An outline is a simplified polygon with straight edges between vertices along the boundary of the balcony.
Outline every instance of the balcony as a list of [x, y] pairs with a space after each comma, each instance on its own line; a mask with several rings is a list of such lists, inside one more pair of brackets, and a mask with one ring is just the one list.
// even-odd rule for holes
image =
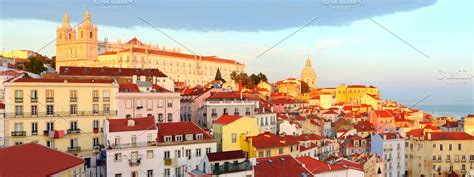
[[244, 113], [247, 115], [245, 116], [250, 116], [252, 114], [249, 112]]
[[141, 161], [141, 158], [136, 158], [138, 159], [129, 159], [129, 165], [132, 166], [136, 166], [140, 165]]
[[54, 98], [46, 98], [46, 102], [54, 102]]
[[466, 162], [466, 159], [464, 158], [460, 160], [462, 161], [460, 162]]
[[37, 103], [38, 99], [37, 98], [33, 98], [32, 96], [31, 101], [31, 103]]
[[170, 166], [168, 165], [172, 165], [172, 161], [173, 163], [172, 159], [168, 158], [169, 159], [164, 159], [164, 164]]
[[110, 97], [103, 97], [103, 102], [109, 102], [110, 101]]
[[43, 133], [44, 136], [49, 136], [50, 131], [55, 131], [53, 130], [44, 130]]
[[69, 152], [77, 152], [81, 151], [81, 147], [79, 146], [75, 146], [71, 147], [68, 147], [67, 150]]
[[92, 101], [93, 99], [93, 102], [98, 102], [99, 101], [99, 97], [93, 97]]
[[213, 113], [212, 112], [211, 117], [217, 117], [217, 113]]
[[11, 136], [19, 137], [20, 136], [26, 136], [26, 131], [12, 131], [11, 134]]
[[212, 165], [211, 168], [213, 175], [218, 175], [228, 173], [232, 173], [242, 171], [247, 171], [252, 170], [252, 165], [250, 161], [247, 160], [239, 163], [231, 163], [227, 162], [220, 166]]
[[23, 103], [23, 98], [15, 98], [15, 103]]
[[67, 130], [67, 134], [79, 134], [81, 131], [81, 129], [75, 128], [73, 129], [69, 129]]
[[78, 98], [76, 97], [70, 97], [70, 102], [77, 102]]

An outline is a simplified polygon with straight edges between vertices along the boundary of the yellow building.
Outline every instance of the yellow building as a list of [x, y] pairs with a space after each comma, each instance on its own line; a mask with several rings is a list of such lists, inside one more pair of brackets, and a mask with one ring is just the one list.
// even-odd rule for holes
[[474, 115], [471, 115], [471, 114], [464, 117], [463, 116], [464, 124], [464, 131], [469, 134], [474, 136]]
[[381, 109], [381, 100], [374, 95], [369, 94], [365, 93], [367, 94], [363, 94], [360, 100], [360, 103], [363, 104], [369, 105], [374, 109], [378, 110]]
[[34, 51], [28, 50], [15, 50], [11, 51], [4, 51], [6, 52], [0, 51], [0, 56], [2, 56], [6, 58], [17, 58], [26, 59], [31, 56], [34, 56], [36, 53]]
[[297, 98], [301, 95], [301, 85], [300, 81], [295, 79], [296, 78], [287, 78], [289, 79], [279, 81], [275, 84], [278, 92], [280, 93], [284, 93], [290, 96]]
[[77, 29], [72, 28], [69, 22], [69, 17], [66, 13], [62, 24], [57, 30], [56, 34], [57, 38], [56, 43], [56, 70], [59, 71], [60, 66], [78, 66], [101, 67], [126, 68], [148, 68], [159, 69], [174, 81], [179, 82], [183, 82], [187, 85], [203, 85], [213, 80], [218, 68], [225, 80], [231, 80], [230, 75], [234, 70], [238, 73], [244, 72], [244, 65], [234, 60], [221, 58], [214, 56], [203, 56], [192, 54], [181, 53], [179, 49], [167, 49], [158, 45], [146, 44], [134, 38], [127, 42], [118, 41], [116, 42], [109, 42], [106, 38], [103, 42], [98, 40], [98, 27], [91, 22], [91, 15], [87, 10], [83, 22]]
[[240, 136], [254, 136], [260, 134], [260, 128], [257, 123], [257, 119], [249, 117], [241, 116], [236, 116], [224, 115], [217, 119], [213, 127], [214, 134], [217, 141], [218, 147], [218, 151], [228, 151], [241, 150], [241, 140]]
[[6, 141], [7, 145], [24, 144], [22, 143], [35, 142], [65, 152], [85, 157], [93, 155], [98, 149], [102, 143], [102, 133], [101, 129], [104, 120], [117, 114], [116, 109], [116, 95], [118, 91], [118, 85], [112, 80], [46, 79], [21, 78], [4, 83], [5, 87], [5, 123]]
[[444, 177], [448, 175], [451, 170], [460, 176], [469, 176], [474, 174], [469, 174], [469, 169], [474, 168], [474, 137], [464, 132], [424, 132], [416, 129], [411, 131], [407, 132], [406, 147], [406, 157], [405, 165], [409, 176], [420, 176], [422, 175], [427, 176]]
[[350, 103], [358, 105], [362, 104], [361, 103], [361, 98], [366, 94], [370, 94], [377, 98], [380, 96], [377, 88], [373, 86], [355, 85], [348, 85], [342, 84], [336, 88], [336, 102], [341, 103], [341, 102], [346, 103]]
[[278, 156], [285, 155], [290, 155], [296, 157], [299, 153], [299, 142], [292, 139], [286, 138], [286, 136], [282, 136], [270, 133], [271, 132], [266, 132], [255, 136], [251, 136], [245, 137], [241, 136], [242, 140], [241, 139], [242, 144], [241, 146], [243, 151], [247, 152], [249, 158], [258, 158]]

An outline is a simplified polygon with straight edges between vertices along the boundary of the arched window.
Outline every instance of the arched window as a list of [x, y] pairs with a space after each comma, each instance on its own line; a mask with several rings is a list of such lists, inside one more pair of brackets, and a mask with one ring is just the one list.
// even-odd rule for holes
[[90, 33], [90, 37], [92, 40], [93, 36], [93, 33], [91, 31]]

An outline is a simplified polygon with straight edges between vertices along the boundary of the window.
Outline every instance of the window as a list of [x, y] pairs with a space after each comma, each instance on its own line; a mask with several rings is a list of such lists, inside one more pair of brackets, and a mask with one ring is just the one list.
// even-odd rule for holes
[[263, 151], [259, 151], [258, 156], [259, 157], [261, 158], [264, 157], [264, 152]]
[[73, 130], [77, 130], [78, 129], [77, 126], [77, 121], [71, 121], [70, 124], [70, 129]]
[[55, 130], [54, 129], [54, 122], [47, 122], [46, 126], [46, 130], [49, 131]]
[[168, 168], [164, 169], [164, 177], [170, 177], [170, 170], [171, 169]]
[[99, 100], [99, 91], [97, 90], [93, 90], [92, 96], [93, 98], [93, 102], [98, 102]]
[[46, 90], [46, 102], [53, 102], [54, 100], [54, 90]]
[[93, 127], [94, 129], [98, 129], [99, 127], [99, 121], [97, 120], [93, 120]]
[[126, 100], [126, 107], [127, 109], [131, 109], [132, 108], [132, 104], [131, 100]]
[[16, 132], [23, 131], [23, 123], [15, 123], [14, 126], [15, 126], [15, 130]]
[[174, 121], [173, 120], [173, 114], [171, 113], [166, 114], [169, 115], [167, 117], [167, 121], [170, 122]]
[[137, 136], [136, 135], [132, 135], [131, 138], [131, 143], [132, 145], [136, 145], [137, 143]]
[[50, 116], [54, 115], [54, 105], [47, 105], [47, 115]]
[[152, 159], [153, 157], [153, 150], [147, 150], [147, 157], [148, 159]]
[[161, 100], [158, 100], [158, 105], [157, 103], [158, 107], [158, 108], [162, 108], [163, 106], [163, 100], [159, 99]]
[[37, 111], [37, 105], [32, 105], [31, 108], [31, 115], [33, 116], [37, 116], [38, 112]]
[[23, 103], [23, 90], [15, 90], [15, 102], [18, 103]]
[[116, 162], [120, 162], [122, 160], [122, 156], [121, 153], [115, 153], [114, 156], [114, 161]]
[[199, 157], [201, 156], [201, 148], [197, 148], [196, 151], [196, 156]]
[[223, 110], [223, 114], [226, 115], [228, 114], [227, 108], [224, 108]]
[[170, 151], [165, 151], [164, 154], [164, 159], [170, 159]]
[[186, 149], [185, 152], [186, 157], [190, 158], [191, 156], [191, 149]]
[[164, 139], [165, 142], [171, 142], [172, 141], [172, 137], [170, 136], [165, 136]]
[[108, 104], [104, 104], [103, 107], [103, 112], [106, 114], [110, 113], [110, 105]]
[[15, 115], [18, 116], [23, 116], [23, 106], [19, 105], [16, 105], [15, 108]]
[[176, 136], [175, 137], [177, 142], [179, 142], [183, 141], [183, 136], [182, 135], [178, 135]]
[[271, 156], [271, 151], [269, 150], [266, 151], [266, 156], [269, 157]]
[[32, 126], [31, 130], [31, 134], [33, 135], [37, 135], [38, 133], [38, 123], [36, 122], [32, 122], [31, 128]]
[[93, 146], [96, 147], [94, 146], [99, 146], [99, 137], [94, 137], [93, 140]]
[[193, 135], [191, 134], [187, 134], [189, 135], [185, 135], [185, 140], [188, 141], [192, 141], [193, 139]]
[[171, 100], [167, 100], [167, 107], [169, 108], [173, 107], [173, 101]]
[[147, 110], [152, 110], [153, 108], [153, 101], [151, 100], [147, 100], [147, 104], [146, 107], [147, 105]]
[[77, 90], [70, 90], [70, 102], [77, 102]]
[[232, 141], [232, 143], [236, 143], [237, 135], [236, 133], [232, 133], [231, 137]]
[[55, 147], [54, 144], [54, 140], [47, 140], [46, 145], [46, 146], [50, 148], [54, 148]]
[[440, 151], [444, 150], [443, 149], [443, 144], [440, 144]]
[[120, 145], [121, 143], [121, 137], [120, 136], [116, 136], [114, 140], [115, 141], [115, 145]]
[[97, 104], [93, 104], [93, 114], [98, 114], [99, 112], [99, 105]]
[[153, 170], [147, 170], [147, 177], [153, 177]]
[[136, 108], [139, 109], [143, 108], [142, 101], [143, 100], [136, 100]]
[[207, 148], [206, 149], [206, 154], [211, 153], [211, 148], [209, 147]]
[[110, 91], [108, 90], [103, 90], [103, 100], [104, 102], [108, 102], [110, 99]]
[[196, 137], [197, 140], [202, 140], [203, 138], [203, 134], [197, 134]]
[[461, 144], [458, 144], [458, 150], [459, 150], [463, 149], [461, 148]]
[[452, 144], [449, 144], [449, 151], [452, 151]]
[[31, 90], [31, 95], [30, 93], [31, 101], [32, 103], [36, 103], [38, 98], [37, 91], [38, 90]]
[[158, 122], [163, 122], [163, 115], [164, 114], [160, 113], [158, 115]]
[[238, 108], [234, 108], [234, 115], [239, 115], [239, 109]]
[[70, 107], [70, 114], [72, 115], [76, 115], [77, 113], [77, 105], [75, 104], [71, 104]]
[[279, 148], [279, 155], [282, 155], [283, 153], [283, 148]]
[[175, 157], [177, 158], [181, 158], [181, 150], [175, 150]]

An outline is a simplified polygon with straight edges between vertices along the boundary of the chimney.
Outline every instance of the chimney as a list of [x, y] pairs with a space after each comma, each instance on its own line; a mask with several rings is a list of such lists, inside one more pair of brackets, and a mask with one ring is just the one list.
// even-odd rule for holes
[[430, 140], [431, 140], [431, 132], [428, 132], [427, 135], [427, 139]]

